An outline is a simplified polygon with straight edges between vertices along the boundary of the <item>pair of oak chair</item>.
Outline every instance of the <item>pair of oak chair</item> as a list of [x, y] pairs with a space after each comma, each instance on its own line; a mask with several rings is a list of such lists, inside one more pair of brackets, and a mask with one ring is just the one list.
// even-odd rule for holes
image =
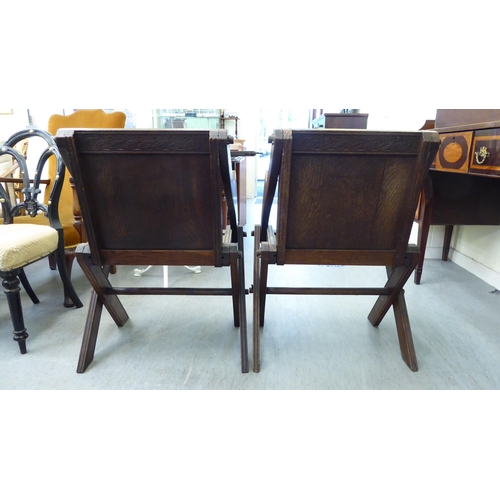
[[[76, 249], [77, 259], [93, 288], [77, 371], [82, 374], [93, 360], [102, 311], [105, 307], [117, 325], [121, 326], [129, 319], [118, 295], [226, 295], [232, 297], [234, 325], [240, 328], [241, 370], [249, 372], [247, 337], [246, 293], [253, 292], [253, 371], [260, 371], [260, 337], [265, 315], [266, 298], [268, 294], [374, 295], [378, 297], [367, 319], [376, 327], [391, 307], [394, 311], [402, 358], [412, 371], [418, 370], [403, 288], [418, 260], [420, 250], [409, 242], [415, 210], [421, 189], [440, 142], [438, 134], [432, 131], [406, 132], [381, 132], [361, 130], [276, 130], [272, 138], [273, 144], [264, 192], [261, 222], [254, 227], [253, 285], [247, 291], [245, 284], [243, 229], [237, 222], [236, 190], [231, 176], [230, 139], [225, 130], [91, 130], [61, 129], [55, 139], [59, 150], [73, 177], [89, 242]], [[113, 286], [108, 277], [110, 265], [198, 265], [230, 268], [231, 284], [230, 288], [154, 288]], [[268, 285], [268, 269], [270, 264], [285, 265], [292, 264], [382, 266], [386, 268], [387, 280], [384, 286], [369, 288], [350, 287], [336, 288], [272, 287]], [[268, 224], [276, 190], [278, 194], [276, 231]], [[227, 202], [230, 225], [222, 217], [223, 192]]]

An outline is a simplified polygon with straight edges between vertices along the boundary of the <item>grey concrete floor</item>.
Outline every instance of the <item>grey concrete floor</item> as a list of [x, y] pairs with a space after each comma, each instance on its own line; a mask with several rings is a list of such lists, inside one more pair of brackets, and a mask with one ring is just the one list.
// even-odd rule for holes
[[[29, 334], [27, 355], [20, 355], [17, 344], [12, 340], [12, 329], [5, 297], [0, 298], [0, 389], [352, 389], [500, 389], [500, 336], [498, 329], [500, 314], [500, 295], [489, 285], [453, 263], [430, 260], [425, 262], [422, 284], [416, 287], [411, 278], [406, 287], [407, 302], [419, 366], [419, 372], [412, 373], [401, 359], [393, 315], [390, 311], [377, 329], [366, 319], [376, 297], [272, 296], [268, 298], [265, 327], [262, 332], [262, 367], [260, 373], [241, 374], [238, 330], [232, 324], [231, 298], [227, 297], [120, 297], [131, 319], [119, 329], [104, 310], [94, 360], [84, 374], [77, 374], [76, 369], [91, 287], [76, 262], [73, 272], [74, 284], [84, 304], [82, 309], [65, 309], [62, 305], [62, 288], [57, 272], [49, 270], [47, 260], [28, 266], [27, 275], [41, 302], [36, 306], [22, 293], [25, 321]], [[382, 286], [386, 277], [383, 268], [286, 266], [271, 268], [269, 285], [316, 284], [326, 286]], [[225, 286], [229, 281], [228, 269], [202, 268], [201, 274], [195, 274], [184, 268], [170, 267], [168, 283], [172, 286]], [[114, 283], [162, 286], [164, 269], [155, 267], [141, 277], [133, 277], [133, 267], [119, 267]], [[260, 207], [250, 202], [245, 255], [247, 288], [251, 285], [253, 240], [250, 234]], [[249, 294], [247, 302], [250, 362], [251, 358], [252, 298]]]

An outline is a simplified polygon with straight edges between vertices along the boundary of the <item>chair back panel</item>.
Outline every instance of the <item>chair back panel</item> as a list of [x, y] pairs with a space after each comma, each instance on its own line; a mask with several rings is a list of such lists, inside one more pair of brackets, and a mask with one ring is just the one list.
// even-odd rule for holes
[[228, 150], [225, 130], [220, 138], [210, 139], [210, 131], [164, 130], [63, 130], [58, 131], [56, 142], [74, 179], [93, 258], [98, 257], [101, 263], [125, 263], [122, 258], [130, 259], [131, 254], [137, 263], [145, 262], [169, 264], [169, 252], [200, 252], [214, 265], [219, 258], [222, 239], [220, 152]]
[[278, 251], [278, 263], [286, 263], [286, 254], [309, 252], [312, 259], [314, 252], [323, 259], [326, 254], [335, 260], [335, 251], [340, 260], [350, 253], [349, 263], [353, 262], [352, 255], [358, 252], [362, 261], [369, 261], [369, 253], [382, 255], [394, 263], [401, 261], [407, 247], [421, 185], [430, 165], [428, 150], [424, 151], [423, 133], [403, 133], [342, 130], [295, 130], [291, 131], [275, 131], [275, 141], [283, 141], [283, 149], [279, 184], [277, 237]]
[[[98, 237], [103, 249], [213, 249], [214, 209], [211, 191], [205, 187], [213, 185], [210, 169], [206, 168], [209, 161], [208, 155], [199, 156], [179, 155], [160, 156], [147, 154], [136, 154], [128, 156], [110, 154], [105, 156], [84, 155], [81, 168], [85, 170], [83, 181], [88, 194], [90, 215], [93, 227], [98, 229]], [[103, 186], [96, 190], [95, 185]]]

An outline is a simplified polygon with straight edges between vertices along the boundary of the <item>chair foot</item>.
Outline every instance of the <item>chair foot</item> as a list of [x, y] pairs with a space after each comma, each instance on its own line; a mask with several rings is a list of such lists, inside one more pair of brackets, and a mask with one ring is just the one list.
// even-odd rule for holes
[[[261, 368], [260, 349], [260, 336], [261, 334], [259, 325], [256, 319], [258, 313], [254, 313], [253, 332], [253, 373], [259, 373]], [[255, 299], [254, 302], [255, 305]]]
[[410, 324], [404, 293], [404, 290], [401, 290], [394, 302], [393, 307], [401, 353], [401, 357], [412, 372], [418, 372], [418, 366], [416, 354]]
[[[253, 364], [253, 372], [255, 373], [259, 373], [260, 371], [260, 352], [259, 348], [256, 348], [254, 344]], [[255, 340], [255, 336], [254, 334], [254, 338]]]
[[103, 308], [103, 304], [99, 299], [97, 294], [94, 289], [91, 294], [88, 314], [83, 337], [77, 368], [77, 373], [83, 373], [93, 360], [94, 356], [98, 332], [101, 317]]
[[27, 352], [26, 343], [26, 339], [28, 335], [26, 332], [26, 337], [25, 337], [21, 339], [16, 339], [14, 335], [14, 340], [16, 340], [18, 342], [21, 355], [22, 354], [26, 354]]

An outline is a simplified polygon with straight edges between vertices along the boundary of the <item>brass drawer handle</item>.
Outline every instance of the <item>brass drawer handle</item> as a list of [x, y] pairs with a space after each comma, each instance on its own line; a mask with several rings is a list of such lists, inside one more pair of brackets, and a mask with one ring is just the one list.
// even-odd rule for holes
[[483, 147], [485, 146], [481, 147], [479, 153], [475, 151], [475, 155], [476, 163], [480, 165], [484, 163], [486, 159], [486, 158], [490, 156], [490, 154], [487, 150], [487, 147]]

